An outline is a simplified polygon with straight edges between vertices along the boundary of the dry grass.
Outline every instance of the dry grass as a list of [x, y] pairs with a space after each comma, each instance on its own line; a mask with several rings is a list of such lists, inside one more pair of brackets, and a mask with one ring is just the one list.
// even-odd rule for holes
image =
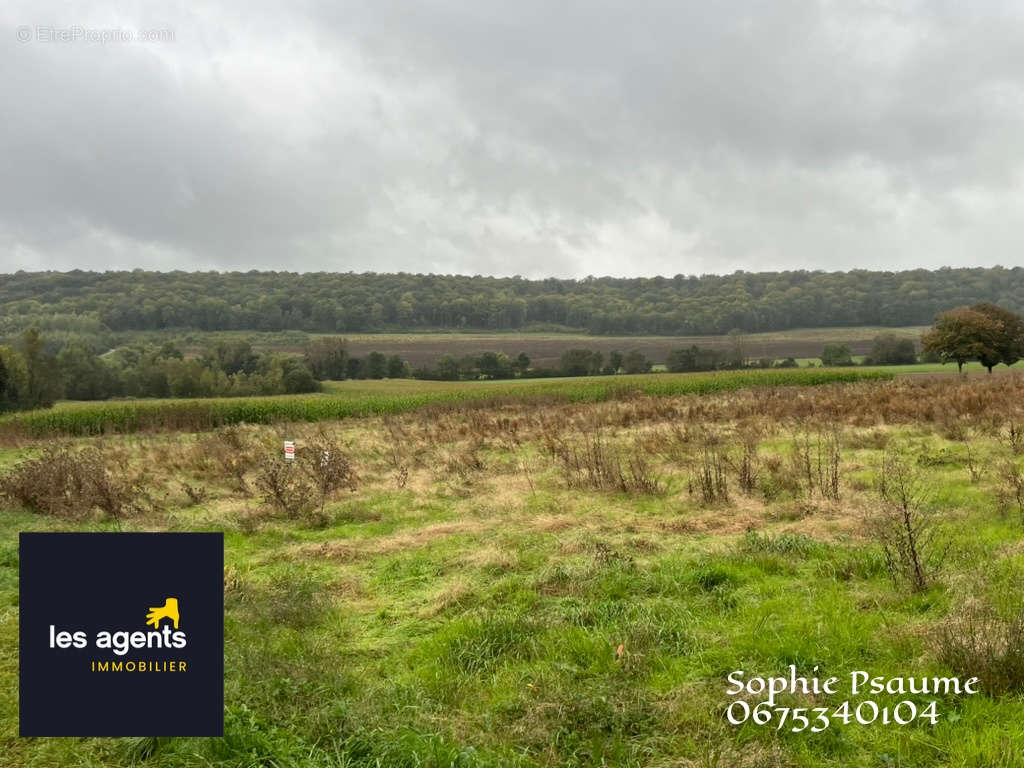
[[[791, 646], [822, 655], [828, 663], [872, 664], [912, 672], [925, 662], [969, 671], [981, 663], [999, 690], [1019, 691], [1013, 611], [979, 617], [973, 630], [959, 614], [944, 616], [961, 579], [983, 558], [1013, 568], [1022, 550], [1010, 537], [1022, 529], [1016, 513], [1000, 518], [992, 504], [1001, 488], [1014, 489], [1009, 422], [1024, 423], [1021, 376], [987, 379], [902, 382], [660, 398], [640, 396], [600, 403], [497, 404], [348, 421], [238, 428], [201, 436], [149, 434], [76, 444], [99, 452], [106, 466], [140, 482], [147, 496], [165, 501], [168, 517], [147, 527], [220, 527], [232, 532], [225, 583], [233, 634], [230, 682], [246, 694], [263, 720], [294, 739], [321, 701], [324, 729], [336, 728], [339, 701], [381, 742], [392, 737], [391, 723], [447, 736], [480, 750], [509, 744], [538, 765], [563, 765], [610, 734], [636, 734], [637, 758], [608, 765], [791, 765], [786, 739], [738, 744], [721, 716], [723, 681], [701, 665], [706, 657], [739, 666], [764, 652], [763, 669], [783, 668]], [[884, 501], [901, 508], [888, 476], [883, 500], [876, 480], [881, 452], [902, 445], [930, 486], [947, 492], [937, 505], [941, 519], [973, 551], [927, 577], [941, 586], [922, 594], [889, 584], [882, 549], [864, 519]], [[295, 440], [301, 459], [337, 450], [357, 484], [331, 483], [320, 519], [290, 518], [262, 502], [260, 466], [284, 467], [280, 442]], [[632, 460], [659, 482], [658, 494], [625, 481]], [[259, 653], [281, 684], [249, 679]], [[336, 667], [355, 674], [346, 684], [325, 682], [324, 670]], [[698, 747], [664, 738], [671, 728], [700, 738]], [[706, 499], [695, 476], [706, 472], [711, 487], [726, 491]], [[882, 728], [874, 754], [894, 753]], [[866, 619], [838, 629], [836, 619], [853, 613]], [[46, 449], [43, 442], [21, 444], [30, 457]], [[304, 694], [302, 675], [315, 681]]]
[[405, 552], [430, 546], [439, 540], [458, 535], [476, 535], [487, 530], [487, 526], [478, 520], [424, 525], [411, 530], [385, 536], [358, 540], [333, 541], [312, 545], [301, 545], [287, 551], [286, 556], [295, 559], [300, 559], [311, 556], [348, 561]]
[[931, 636], [937, 657], [963, 679], [977, 676], [988, 693], [997, 694], [1024, 691], [1024, 609], [1008, 617], [1001, 615], [990, 606], [974, 598], [967, 601], [951, 616], [932, 630]]
[[[154, 498], [178, 499], [204, 519], [221, 520], [243, 531], [258, 531], [274, 519], [256, 505], [265, 498], [277, 502], [278, 514], [303, 519], [314, 528], [337, 522], [377, 519], [371, 501], [380, 493], [408, 494], [410, 531], [307, 546], [319, 555], [344, 561], [426, 546], [442, 536], [490, 534], [505, 527], [551, 534], [629, 525], [633, 531], [655, 535], [732, 534], [779, 525], [817, 537], [864, 536], [863, 514], [874, 492], [854, 454], [887, 447], [894, 425], [909, 424], [938, 437], [954, 433], [964, 440], [964, 466], [973, 481], [1010, 509], [1020, 510], [1020, 470], [1012, 460], [1012, 444], [1024, 419], [1024, 376], [1014, 374], [990, 379], [871, 382], [809, 388], [727, 392], [708, 396], [658, 397], [638, 396], [599, 403], [530, 405], [512, 401], [487, 407], [445, 408], [353, 422], [227, 428], [202, 436], [139, 435], [91, 442], [111, 477], [129, 478], [135, 490]], [[619, 510], [615, 521], [593, 513], [585, 502], [589, 495], [609, 490], [634, 500], [655, 496], [679, 517], [651, 522]], [[442, 498], [470, 514], [457, 524], [416, 517], [419, 499]], [[984, 473], [988, 457], [981, 444], [1000, 435], [1009, 457], [996, 472]], [[296, 440], [301, 455], [313, 462], [303, 473], [280, 460], [281, 440]], [[531, 502], [565, 489], [574, 492], [546, 510]], [[329, 478], [318, 478], [316, 456], [338, 459]], [[492, 556], [501, 568], [501, 556], [484, 546], [481, 565]], [[91, 506], [117, 507], [115, 495]], [[30, 454], [39, 443], [26, 443], [21, 447]]]

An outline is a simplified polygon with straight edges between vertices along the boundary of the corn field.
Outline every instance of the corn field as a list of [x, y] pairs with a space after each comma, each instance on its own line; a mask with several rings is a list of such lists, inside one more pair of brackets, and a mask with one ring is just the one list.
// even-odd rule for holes
[[410, 391], [407, 385], [396, 391], [389, 381], [359, 382], [359, 389], [350, 391], [336, 386], [334, 392], [312, 395], [208, 399], [171, 399], [66, 403], [50, 409], [5, 416], [0, 421], [0, 435], [49, 436], [82, 436], [131, 433], [141, 431], [204, 431], [228, 425], [332, 420], [401, 413], [436, 404], [452, 404], [469, 402], [532, 401], [596, 402], [639, 394], [661, 396], [714, 393], [753, 387], [804, 386], [891, 378], [891, 374], [869, 371], [816, 369], [812, 370], [766, 370], [681, 374], [668, 374], [495, 382], [452, 382]]

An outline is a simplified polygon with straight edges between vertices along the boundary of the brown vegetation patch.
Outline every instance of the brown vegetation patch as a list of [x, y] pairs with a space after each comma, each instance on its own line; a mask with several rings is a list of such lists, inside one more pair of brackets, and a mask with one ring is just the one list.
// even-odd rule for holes
[[575, 527], [580, 524], [580, 520], [577, 516], [566, 514], [541, 514], [533, 518], [530, 522], [530, 526], [535, 530], [548, 533], [552, 533], [569, 529]]
[[344, 561], [350, 561], [372, 556], [378, 556], [425, 547], [440, 539], [456, 535], [481, 533], [489, 527], [478, 521], [461, 521], [426, 525], [411, 531], [405, 531], [377, 538], [336, 540], [315, 544], [303, 545], [291, 550], [291, 557], [317, 556]]
[[474, 567], [495, 570], [510, 571], [515, 569], [519, 563], [519, 554], [517, 550], [494, 544], [487, 544], [468, 553], [465, 559], [465, 563]]
[[470, 582], [458, 575], [443, 586], [429, 603], [418, 611], [418, 615], [422, 618], [433, 618], [451, 609], [460, 607], [472, 602], [475, 597], [475, 592]]

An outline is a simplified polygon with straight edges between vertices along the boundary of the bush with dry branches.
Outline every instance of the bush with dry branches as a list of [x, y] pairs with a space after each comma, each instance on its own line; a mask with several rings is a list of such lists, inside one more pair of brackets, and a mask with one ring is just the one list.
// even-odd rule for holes
[[291, 519], [318, 512], [321, 519], [327, 502], [335, 492], [344, 488], [356, 489], [356, 475], [353, 463], [343, 448], [321, 432], [307, 444], [298, 447], [294, 459], [288, 460], [276, 454], [266, 457], [257, 469], [255, 483], [267, 502], [283, 515]]
[[0, 479], [0, 491], [8, 498], [38, 513], [60, 517], [81, 518], [98, 509], [110, 517], [117, 520], [141, 511], [145, 493], [142, 483], [124, 468], [111, 465], [99, 448], [92, 447], [77, 451], [66, 445], [46, 449], [39, 457], [23, 460]]
[[689, 486], [690, 494], [699, 493], [703, 504], [708, 505], [729, 501], [727, 471], [728, 459], [726, 446], [718, 435], [705, 432], [700, 444]]
[[548, 442], [549, 449], [560, 462], [562, 472], [567, 488], [584, 488], [596, 490], [613, 490], [634, 494], [659, 495], [665, 491], [664, 483], [647, 462], [641, 450], [636, 447], [630, 451], [611, 445], [598, 434], [583, 434], [581, 441], [573, 442], [562, 440]]
[[905, 583], [914, 591], [921, 591], [929, 587], [940, 574], [951, 546], [950, 542], [941, 540], [939, 534], [939, 519], [936, 512], [927, 502], [927, 495], [918, 466], [897, 449], [886, 449], [876, 484], [881, 503], [868, 522], [869, 531], [882, 548], [888, 572], [895, 588]]

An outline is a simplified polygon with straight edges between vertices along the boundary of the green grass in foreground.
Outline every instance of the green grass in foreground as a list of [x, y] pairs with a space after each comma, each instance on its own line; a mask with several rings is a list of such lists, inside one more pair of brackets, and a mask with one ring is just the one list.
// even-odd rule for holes
[[434, 404], [495, 401], [509, 398], [524, 401], [560, 400], [574, 402], [596, 402], [635, 393], [653, 395], [707, 394], [751, 387], [806, 386], [890, 377], [888, 372], [851, 369], [790, 369], [681, 374], [669, 374], [478, 382], [427, 382], [412, 380], [329, 382], [326, 394], [253, 398], [143, 400], [68, 404], [51, 409], [13, 415], [0, 419], [0, 429], [32, 435], [91, 435], [134, 432], [144, 430], [204, 430], [237, 423], [261, 424], [282, 421], [317, 421], [406, 412]]
[[[940, 697], [938, 725], [833, 725], [816, 735], [724, 721], [726, 674], [740, 668], [751, 674], [782, 674], [790, 664], [839, 676], [860, 668], [884, 676], [948, 674], [931, 655], [927, 631], [954, 610], [963, 596], [1013, 604], [1024, 576], [1020, 521], [997, 514], [990, 500], [992, 477], [972, 485], [964, 463], [964, 447], [912, 426], [886, 430], [888, 439], [912, 442], [956, 553], [946, 579], [920, 595], [892, 589], [878, 548], [851, 532], [869, 491], [855, 491], [879, 460], [875, 429], [846, 431], [844, 498], [836, 508], [784, 497], [763, 505], [751, 498], [704, 510], [685, 492], [685, 476], [678, 473], [664, 498], [565, 490], [555, 470], [538, 468], [534, 493], [505, 465], [538, 460], [529, 447], [488, 451], [484, 470], [462, 480], [441, 469], [418, 469], [416, 486], [397, 491], [388, 473], [387, 454], [366, 423], [344, 425], [362, 445], [363, 487], [331, 505], [327, 526], [314, 529], [298, 521], [270, 520], [254, 529], [240, 525], [238, 499], [213, 483], [214, 498], [199, 507], [171, 505], [160, 525], [171, 530], [225, 529], [226, 533], [226, 717], [224, 739], [16, 739], [17, 531], [68, 527], [60, 522], [6, 507], [0, 521], [0, 747], [9, 766], [151, 766], [155, 768], [468, 768], [584, 766], [747, 768], [915, 768], [1013, 766], [1023, 765], [1024, 703], [1019, 695]], [[129, 446], [137, 462], [176, 439], [158, 435], [109, 443]], [[992, 462], [1003, 449], [991, 438], [974, 444], [979, 462]], [[763, 447], [766, 457], [788, 457], [789, 439], [781, 433]], [[811, 701], [785, 696], [785, 705], [839, 705], [845, 695]], [[905, 697], [882, 695], [873, 698], [888, 707]]]

